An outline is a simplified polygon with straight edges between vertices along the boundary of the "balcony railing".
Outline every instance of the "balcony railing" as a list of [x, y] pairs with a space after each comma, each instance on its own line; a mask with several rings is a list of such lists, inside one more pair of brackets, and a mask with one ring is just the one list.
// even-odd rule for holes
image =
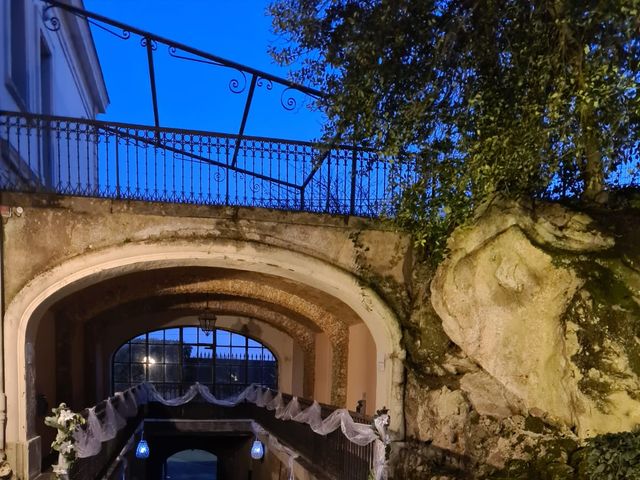
[[143, 126], [69, 118], [6, 112], [0, 112], [0, 153], [3, 160], [0, 175], [0, 189], [27, 192], [48, 192], [66, 195], [210, 205], [244, 206], [363, 216], [378, 216], [388, 208], [393, 190], [400, 177], [411, 177], [412, 173], [407, 167], [395, 166], [372, 151], [345, 146], [333, 146], [295, 141]]

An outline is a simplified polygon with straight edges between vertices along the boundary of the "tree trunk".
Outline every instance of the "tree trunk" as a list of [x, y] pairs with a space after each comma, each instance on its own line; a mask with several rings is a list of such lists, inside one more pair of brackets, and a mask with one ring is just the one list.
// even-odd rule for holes
[[594, 139], [592, 134], [587, 133], [585, 140], [585, 154], [581, 169], [584, 182], [584, 189], [582, 199], [589, 202], [600, 202], [602, 198], [602, 194], [605, 189], [605, 182], [601, 155], [597, 143]]

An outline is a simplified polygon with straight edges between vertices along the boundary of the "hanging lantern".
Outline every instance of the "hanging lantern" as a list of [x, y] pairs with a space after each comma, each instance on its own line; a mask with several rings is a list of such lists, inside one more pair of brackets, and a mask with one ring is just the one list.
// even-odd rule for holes
[[200, 328], [207, 336], [215, 330], [216, 325], [217, 317], [214, 313], [208, 306], [208, 301], [207, 306], [198, 317], [199, 324]]
[[146, 440], [144, 440], [143, 435], [142, 435], [140, 440], [137, 446], [135, 454], [136, 458], [143, 459], [144, 459], [148, 458], [150, 454], [150, 450], [148, 444]]
[[250, 454], [251, 454], [251, 458], [258, 460], [262, 459], [264, 455], [264, 447], [261, 441], [260, 441], [256, 439], [253, 443]]

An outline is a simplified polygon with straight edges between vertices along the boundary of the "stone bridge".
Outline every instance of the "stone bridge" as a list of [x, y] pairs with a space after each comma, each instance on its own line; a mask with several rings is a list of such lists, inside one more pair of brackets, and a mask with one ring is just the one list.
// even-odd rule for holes
[[216, 312], [219, 327], [247, 334], [269, 346], [277, 357], [280, 389], [353, 409], [358, 400], [366, 400], [366, 414], [384, 406], [389, 407], [395, 435], [403, 435], [403, 352], [397, 313], [371, 286], [374, 277], [403, 291], [411, 260], [410, 241], [377, 220], [251, 208], [202, 206], [3, 192], [2, 278], [5, 313], [3, 330], [6, 397], [6, 438], [10, 462], [28, 478], [38, 471], [51, 435], [42, 424], [43, 404], [65, 401], [77, 410], [108, 396], [112, 387], [111, 368], [113, 351], [129, 339], [147, 331], [181, 325], [197, 325], [198, 314], [207, 306]]

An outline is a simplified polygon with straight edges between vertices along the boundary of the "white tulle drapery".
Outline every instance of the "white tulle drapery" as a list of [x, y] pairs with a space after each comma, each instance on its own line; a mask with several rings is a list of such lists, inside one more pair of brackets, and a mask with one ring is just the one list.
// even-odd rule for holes
[[[191, 401], [198, 395], [207, 402], [216, 405], [230, 407], [246, 401], [275, 412], [275, 417], [282, 420], [290, 420], [308, 424], [316, 434], [326, 435], [340, 428], [346, 438], [357, 445], [364, 446], [374, 442], [374, 475], [376, 480], [383, 480], [387, 479], [385, 450], [389, 440], [387, 433], [388, 416], [383, 415], [375, 419], [374, 426], [356, 423], [346, 409], [335, 410], [327, 418], [322, 419], [320, 406], [317, 401], [303, 411], [296, 396], [286, 404], [281, 393], [274, 396], [271, 391], [252, 385], [237, 395], [227, 399], [217, 399], [206, 386], [198, 383], [191, 386], [185, 394], [180, 397], [168, 399], [164, 398], [152, 384], [145, 383], [124, 392], [120, 392], [106, 401], [104, 419], [103, 423], [99, 420], [94, 407], [89, 410], [86, 425], [76, 431], [74, 435], [76, 452], [79, 458], [87, 458], [95, 455], [101, 450], [101, 443], [113, 439], [119, 430], [126, 425], [127, 419], [137, 415], [139, 406], [153, 401], [169, 406], [181, 406]], [[261, 441], [287, 461], [291, 479], [293, 479], [293, 466], [297, 453], [281, 444], [278, 440], [253, 421], [254, 433]]]

